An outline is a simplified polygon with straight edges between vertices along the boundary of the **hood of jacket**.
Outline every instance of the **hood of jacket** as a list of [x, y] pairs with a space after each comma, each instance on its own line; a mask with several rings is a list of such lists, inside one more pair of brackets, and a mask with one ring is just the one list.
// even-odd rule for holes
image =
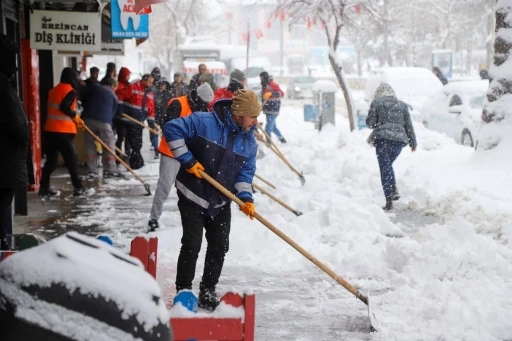
[[67, 67], [62, 70], [62, 71], [60, 79], [60, 82], [63, 83], [71, 85], [75, 90], [78, 89], [79, 83], [77, 72], [72, 68], [68, 67]]
[[119, 82], [123, 83], [128, 85], [131, 72], [128, 68], [124, 67], [121, 67], [121, 68], [118, 75], [118, 82]]

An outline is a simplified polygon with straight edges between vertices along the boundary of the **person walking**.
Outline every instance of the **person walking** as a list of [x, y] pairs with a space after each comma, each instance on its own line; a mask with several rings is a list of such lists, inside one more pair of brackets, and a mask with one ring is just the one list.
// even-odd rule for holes
[[196, 90], [197, 88], [200, 84], [200, 79], [199, 81], [200, 76], [206, 72], [207, 72], [207, 68], [205, 64], [202, 63], [198, 65], [198, 73], [193, 76], [190, 82], [189, 89], [189, 91]]
[[[150, 74], [145, 74], [140, 81], [125, 87], [120, 95], [119, 100], [123, 102], [124, 113], [141, 122], [148, 120], [148, 122], [154, 122], [155, 118], [154, 100], [152, 90], [153, 78]], [[132, 149], [129, 160], [129, 164], [132, 169], [139, 169], [144, 166], [144, 160], [141, 153], [143, 133], [144, 128], [128, 119], [123, 117], [121, 120], [125, 124], [126, 128], [127, 139]]]
[[0, 152], [2, 156], [3, 164], [0, 168], [0, 250], [5, 250], [9, 249], [6, 239], [5, 229], [9, 224], [11, 217], [11, 212], [10, 208], [14, 197], [15, 191], [19, 188], [25, 187], [28, 183], [27, 158], [29, 143], [29, 134], [28, 121], [22, 104], [11, 81], [13, 80], [17, 70], [16, 63], [19, 47], [13, 39], [4, 34], [0, 34], [0, 106], [2, 113], [0, 116]]
[[[111, 150], [115, 149], [114, 133], [112, 127], [113, 119], [116, 113], [118, 100], [115, 92], [118, 86], [118, 82], [114, 78], [110, 78], [105, 81], [106, 85], [93, 86], [82, 100], [84, 107], [82, 118], [89, 129], [101, 139]], [[84, 140], [89, 178], [98, 178], [97, 168], [96, 140], [87, 132], [84, 136]], [[115, 157], [105, 150], [102, 154], [103, 170], [103, 178], [119, 177], [120, 173], [116, 169]]]
[[77, 106], [77, 90], [79, 83], [76, 71], [69, 67], [62, 69], [60, 83], [49, 91], [48, 100], [48, 113], [45, 125], [45, 137], [47, 141], [47, 158], [43, 168], [40, 189], [38, 195], [44, 197], [58, 195], [58, 193], [49, 188], [51, 173], [58, 167], [58, 153], [62, 155], [70, 175], [73, 186], [73, 196], [79, 196], [84, 194], [85, 190], [79, 177], [78, 171], [77, 156], [72, 142], [77, 132], [77, 128], [83, 128], [83, 121], [75, 110]]
[[215, 289], [221, 274], [226, 254], [229, 248], [229, 238], [231, 219], [231, 200], [203, 179], [198, 170], [203, 170], [226, 188], [234, 193], [246, 204], [239, 209], [253, 220], [255, 212], [252, 194], [252, 183], [256, 167], [257, 144], [252, 132], [255, 128], [261, 109], [257, 96], [254, 92], [246, 90], [238, 90], [232, 100], [219, 100], [214, 106], [213, 113], [196, 113], [178, 120], [172, 120], [164, 125], [163, 132], [170, 149], [181, 165], [176, 181], [176, 187], [178, 191], [178, 206], [181, 216], [183, 231], [182, 244], [178, 260], [176, 280], [176, 289], [178, 293], [182, 290], [190, 290], [194, 279], [197, 259], [201, 248], [203, 229], [206, 230], [207, 247], [203, 275], [197, 304], [204, 309], [213, 310], [219, 303], [219, 296]]
[[368, 140], [368, 142], [376, 147], [376, 153], [380, 171], [382, 186], [386, 200], [383, 210], [391, 210], [393, 207], [393, 201], [400, 198], [396, 184], [396, 180], [393, 168], [393, 164], [401, 152], [402, 148], [408, 144], [411, 148], [412, 152], [416, 152], [417, 144], [416, 137], [407, 105], [403, 102], [398, 100], [393, 90], [389, 84], [383, 83], [377, 89], [366, 120], [367, 126], [373, 130]]
[[246, 84], [246, 77], [244, 73], [238, 69], [234, 69], [230, 75], [230, 81], [228, 87], [218, 89], [214, 91], [214, 97], [209, 105], [208, 110], [211, 111], [215, 102], [220, 99], [231, 99], [234, 95], [237, 90], [244, 89], [244, 85]]
[[276, 120], [278, 115], [279, 115], [281, 103], [281, 99], [284, 95], [284, 93], [280, 88], [280, 87], [267, 72], [263, 71], [260, 75], [260, 79], [262, 88], [263, 111], [266, 116], [266, 123], [265, 130], [270, 138], [273, 132], [276, 135], [281, 143], [286, 143], [286, 140], [280, 131], [277, 127]]
[[[173, 186], [180, 167], [180, 163], [174, 159], [174, 156], [170, 150], [164, 137], [162, 135], [158, 150], [161, 154], [159, 176], [151, 210], [150, 217], [148, 224], [148, 231], [153, 231], [159, 227], [159, 219], [162, 213], [163, 204], [167, 199]], [[182, 117], [186, 117], [195, 112], [206, 112], [208, 105], [213, 99], [213, 91], [208, 83], [198, 86], [197, 91], [194, 91], [190, 94], [180, 97], [172, 99], [168, 102], [168, 109], [161, 117], [161, 126], [170, 121]], [[194, 100], [192, 96], [194, 92], [198, 92], [198, 100]]]
[[449, 84], [448, 83], [448, 81], [439, 67], [433, 67], [432, 71], [436, 77], [440, 80], [443, 85]]
[[[165, 77], [161, 77], [159, 81], [155, 84], [154, 91], [155, 115], [155, 124], [152, 128], [156, 130], [156, 125], [161, 126], [161, 122], [167, 108], [167, 104], [173, 97], [170, 90], [171, 89], [171, 85]], [[154, 134], [150, 132], [151, 143], [153, 147], [154, 151], [154, 159], [159, 159], [159, 143], [158, 134]]]

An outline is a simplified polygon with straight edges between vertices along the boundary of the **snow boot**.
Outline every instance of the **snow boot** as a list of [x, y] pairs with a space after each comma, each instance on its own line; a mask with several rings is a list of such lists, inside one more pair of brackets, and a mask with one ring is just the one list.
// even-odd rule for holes
[[383, 210], [388, 211], [393, 209], [393, 198], [391, 197], [386, 197], [386, 204], [383, 208]]
[[152, 232], [159, 228], [159, 224], [157, 220], [153, 219], [150, 219], [148, 223], [148, 232]]
[[201, 308], [212, 311], [219, 305], [220, 301], [220, 296], [217, 292], [216, 294], [215, 288], [206, 288], [201, 285], [199, 286], [201, 287], [198, 299], [198, 306]]
[[89, 172], [88, 175], [88, 179], [93, 180], [99, 178], [99, 175], [97, 173], [93, 172]]
[[106, 179], [113, 178], [117, 178], [126, 179], [126, 176], [121, 173], [122, 172], [114, 171], [104, 171], [103, 174], [103, 178]]
[[38, 196], [41, 197], [46, 197], [57, 196], [58, 194], [58, 192], [48, 188], [43, 188], [41, 187], [38, 193]]
[[157, 151], [155, 151], [154, 158], [155, 160], [159, 159], [159, 152]]
[[282, 143], [287, 143], [286, 139], [284, 137], [280, 137], [282, 138], [279, 138], [279, 141]]
[[396, 184], [393, 184], [392, 187], [392, 197], [393, 201], [396, 201], [400, 199], [400, 195], [397, 188]]
[[74, 188], [73, 191], [73, 196], [81, 196], [85, 194], [86, 193], [86, 189], [84, 187], [80, 187], [78, 188]]

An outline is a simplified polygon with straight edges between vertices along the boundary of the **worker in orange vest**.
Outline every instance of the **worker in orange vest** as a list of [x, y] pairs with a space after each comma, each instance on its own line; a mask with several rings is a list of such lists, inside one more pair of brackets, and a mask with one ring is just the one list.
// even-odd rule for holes
[[47, 142], [46, 159], [43, 169], [39, 196], [44, 197], [59, 195], [58, 193], [50, 188], [50, 175], [58, 167], [58, 153], [62, 155], [72, 180], [74, 196], [79, 196], [84, 194], [85, 190], [79, 177], [78, 171], [77, 156], [72, 142], [77, 132], [77, 128], [83, 128], [83, 121], [75, 110], [77, 106], [77, 92], [79, 81], [76, 70], [67, 67], [62, 70], [60, 83], [49, 91], [47, 109], [47, 116], [45, 126], [45, 137]]
[[[158, 149], [162, 156], [160, 160], [159, 178], [156, 189], [150, 215], [150, 219], [148, 225], [148, 231], [153, 231], [159, 227], [158, 220], [162, 213], [163, 204], [167, 199], [174, 183], [180, 167], [180, 163], [176, 160], [163, 136], [161, 136], [160, 143]], [[195, 90], [193, 90], [187, 95], [172, 99], [168, 103], [168, 107], [164, 117], [161, 118], [161, 126], [174, 119], [188, 116], [194, 112], [207, 112], [209, 103], [213, 100], [214, 94], [211, 87], [208, 83], [204, 83]]]

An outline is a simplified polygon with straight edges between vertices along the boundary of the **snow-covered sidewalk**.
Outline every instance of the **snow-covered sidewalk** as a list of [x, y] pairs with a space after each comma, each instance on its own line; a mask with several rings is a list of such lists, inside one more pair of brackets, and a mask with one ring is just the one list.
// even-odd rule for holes
[[[416, 125], [419, 148], [415, 154], [405, 147], [394, 166], [402, 199], [396, 205], [396, 212], [386, 213], [380, 208], [384, 203], [375, 151], [365, 143], [369, 130], [349, 133], [346, 120], [337, 115], [337, 127], [327, 126], [319, 134], [310, 123], [303, 122], [302, 109], [297, 102], [285, 102], [277, 123], [289, 143], [279, 147], [293, 165], [304, 172], [306, 184], [301, 186], [298, 178], [272, 152], [261, 146], [264, 156], [257, 161], [257, 173], [277, 186], [276, 191], [254, 180], [304, 215], [297, 217], [260, 193], [255, 194], [256, 210], [267, 219], [340, 275], [364, 292], [371, 290], [382, 331], [369, 335], [360, 319], [365, 315], [366, 307], [256, 220], [251, 221], [234, 206], [229, 251], [219, 289], [252, 287], [257, 299], [257, 340], [361, 340], [487, 340], [512, 339], [512, 244], [512, 162], [509, 156], [497, 151], [476, 155], [473, 149], [457, 145], [449, 138]], [[73, 219], [71, 223], [81, 225], [101, 224], [125, 249], [133, 235], [144, 232], [153, 198], [136, 195], [144, 190], [135, 179], [108, 182], [87, 203], [95, 208], [89, 213]], [[159, 237], [159, 264], [168, 269], [174, 268], [180, 248], [181, 224], [176, 205], [176, 193], [173, 189], [160, 222], [163, 228], [154, 234]], [[154, 190], [158, 175], [158, 162], [151, 162], [139, 172]], [[112, 198], [109, 193], [133, 188], [134, 196]], [[172, 283], [175, 275], [160, 271], [159, 283]], [[198, 264], [195, 284], [201, 279], [204, 247]]]

